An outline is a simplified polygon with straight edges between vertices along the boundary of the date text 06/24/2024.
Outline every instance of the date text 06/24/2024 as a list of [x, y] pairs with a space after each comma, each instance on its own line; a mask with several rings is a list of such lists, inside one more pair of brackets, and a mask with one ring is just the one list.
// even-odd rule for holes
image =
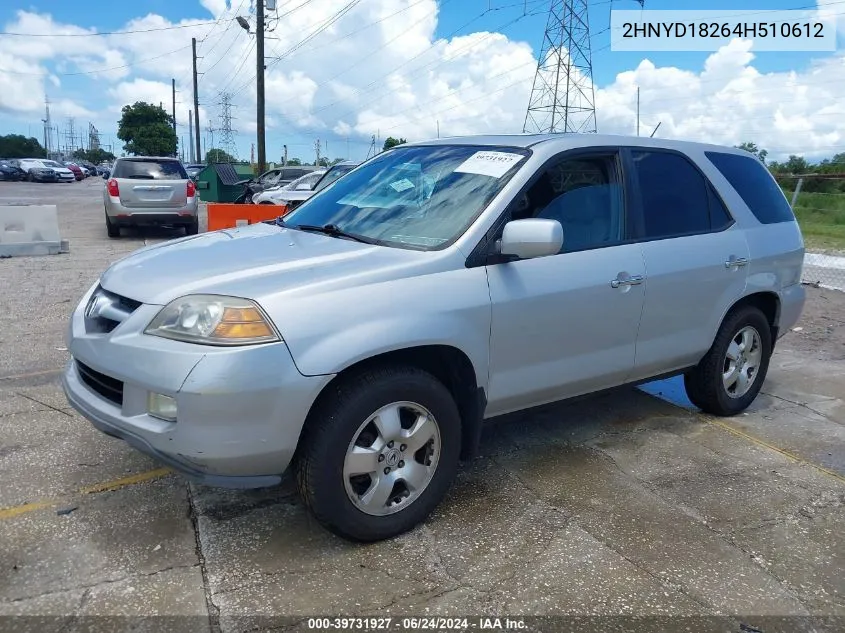
[[772, 11], [724, 10], [613, 10], [611, 14], [611, 50], [616, 51], [715, 51], [736, 39], [751, 40], [753, 51], [836, 51], [836, 29], [833, 19], [817, 12], [805, 10]]
[[463, 617], [432, 617], [323, 617], [309, 618], [306, 623], [307, 629], [316, 631], [407, 630], [448, 631], [485, 630], [494, 631], [519, 630], [527, 628], [525, 622], [518, 618], [482, 617], [473, 618]]

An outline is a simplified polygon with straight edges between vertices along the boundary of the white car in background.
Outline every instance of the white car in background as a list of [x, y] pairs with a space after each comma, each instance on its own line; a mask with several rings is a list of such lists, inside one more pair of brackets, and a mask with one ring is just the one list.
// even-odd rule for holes
[[252, 200], [253, 204], [277, 204], [274, 200], [283, 198], [288, 192], [295, 191], [300, 191], [311, 192], [326, 170], [322, 169], [306, 174], [287, 184], [273, 187], [257, 193], [253, 195]]
[[45, 167], [52, 169], [56, 172], [58, 180], [62, 182], [76, 182], [76, 177], [73, 171], [61, 164], [55, 161], [46, 159], [40, 161], [43, 165]]
[[345, 161], [332, 166], [321, 175], [315, 185], [310, 189], [280, 189], [275, 192], [276, 196], [270, 199], [270, 203], [285, 207], [280, 214], [280, 217], [292, 211], [316, 193], [326, 188], [347, 173], [356, 167], [361, 163], [354, 161]]

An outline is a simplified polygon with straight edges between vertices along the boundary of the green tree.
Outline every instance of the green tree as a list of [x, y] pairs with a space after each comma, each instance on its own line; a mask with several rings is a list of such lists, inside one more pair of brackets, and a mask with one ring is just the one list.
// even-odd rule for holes
[[94, 148], [87, 150], [79, 149], [73, 152], [73, 157], [77, 159], [86, 161], [96, 165], [98, 165], [103, 162], [110, 162], [115, 160], [115, 155], [108, 151], [101, 148]]
[[148, 155], [171, 156], [176, 155], [178, 143], [177, 136], [172, 126], [172, 117], [162, 108], [145, 102], [139, 101], [132, 105], [127, 105], [122, 108], [122, 115], [118, 125], [117, 137], [124, 141], [124, 149], [127, 153], [137, 155]]
[[388, 137], [385, 141], [383, 147], [383, 151], [387, 150], [407, 142], [406, 139], [402, 138], [397, 139], [392, 137]]
[[787, 161], [781, 165], [782, 170], [791, 174], [800, 174], [809, 173], [812, 167], [803, 156], [790, 155]]
[[0, 157], [7, 158], [38, 158], [43, 157], [47, 154], [45, 149], [35, 137], [26, 138], [24, 135], [14, 134], [10, 135], [0, 136]]
[[287, 165], [292, 166], [301, 166], [302, 164], [301, 159], [295, 157], [293, 158], [288, 159], [287, 164]]
[[235, 158], [223, 150], [218, 148], [213, 148], [207, 152], [205, 160], [206, 164], [221, 163], [233, 163], [237, 162]]
[[764, 163], [766, 162], [766, 158], [768, 154], [767, 150], [758, 148], [758, 147], [755, 143], [746, 141], [736, 146], [738, 149], [742, 149], [756, 156]]

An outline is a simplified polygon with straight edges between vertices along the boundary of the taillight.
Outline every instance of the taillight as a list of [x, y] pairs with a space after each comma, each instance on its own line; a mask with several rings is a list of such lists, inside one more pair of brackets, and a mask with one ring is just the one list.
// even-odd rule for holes
[[107, 190], [109, 195], [113, 197], [119, 197], [119, 189], [118, 182], [113, 178], [107, 181]]
[[194, 197], [196, 193], [196, 186], [194, 182], [194, 181], [189, 179], [187, 182], [187, 197]]

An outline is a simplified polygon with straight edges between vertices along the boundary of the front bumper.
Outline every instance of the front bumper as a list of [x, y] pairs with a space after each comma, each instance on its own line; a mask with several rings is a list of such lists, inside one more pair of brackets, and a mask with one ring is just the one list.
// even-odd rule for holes
[[[110, 333], [88, 334], [83, 313], [90, 291], [72, 315], [68, 345], [72, 357], [62, 378], [63, 389], [70, 404], [99, 430], [124, 440], [130, 445], [183, 473], [188, 478], [207, 485], [232, 488], [257, 488], [279, 483], [295, 452], [303, 423], [314, 401], [331, 376], [304, 377], [296, 368], [285, 343], [229, 348], [220, 348], [177, 342], [139, 333], [161, 307], [143, 304]], [[79, 363], [122, 383], [121, 402], [110, 401], [81, 378]], [[177, 422], [168, 422], [148, 415], [146, 405], [150, 391], [175, 398], [178, 407]]]

